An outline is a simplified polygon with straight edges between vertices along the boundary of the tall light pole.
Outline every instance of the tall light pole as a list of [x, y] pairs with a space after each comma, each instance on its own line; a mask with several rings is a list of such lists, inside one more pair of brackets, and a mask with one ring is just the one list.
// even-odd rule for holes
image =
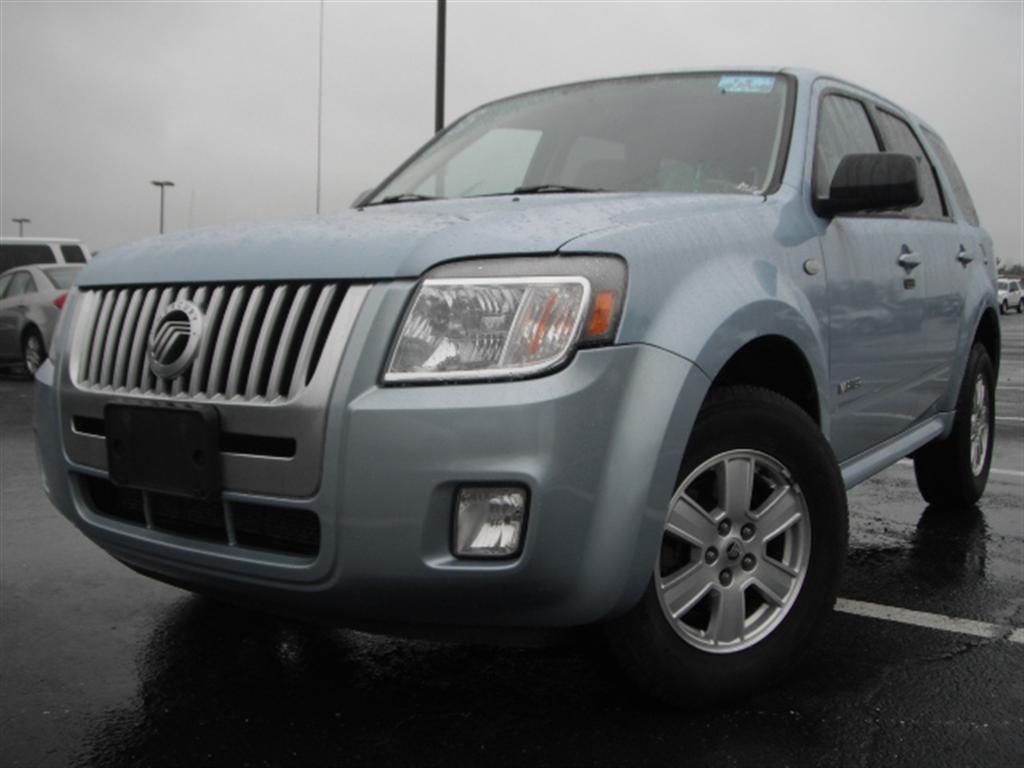
[[446, 25], [446, 0], [438, 0], [437, 7], [437, 36], [436, 69], [435, 116], [435, 133], [440, 132], [444, 125], [444, 96], [445, 74], [445, 47]]
[[23, 237], [23, 226], [27, 223], [31, 223], [31, 220], [27, 218], [12, 218], [12, 221], [18, 224], [19, 230], [19, 237]]
[[160, 235], [164, 233], [164, 215], [165, 193], [165, 188], [169, 186], [173, 188], [174, 184], [172, 181], [164, 180], [152, 180], [151, 184], [160, 188], [160, 207], [159, 230]]
[[316, 188], [315, 213], [319, 216], [321, 204], [321, 171], [322, 123], [323, 83], [323, 55], [324, 25], [324, 0], [320, 1], [319, 30], [318, 88], [317, 109], [317, 131], [316, 154]]

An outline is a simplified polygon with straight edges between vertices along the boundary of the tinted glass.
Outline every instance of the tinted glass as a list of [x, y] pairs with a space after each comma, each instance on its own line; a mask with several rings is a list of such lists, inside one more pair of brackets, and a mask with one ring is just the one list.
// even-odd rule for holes
[[13, 276], [12, 274], [8, 274], [0, 277], [0, 299], [5, 298], [5, 293], [8, 287], [12, 280]]
[[789, 85], [785, 77], [766, 75], [713, 75], [662, 76], [575, 85], [518, 96], [479, 109], [460, 121], [417, 157], [375, 196], [374, 200], [410, 193], [433, 194], [450, 197], [511, 193], [518, 186], [557, 185], [614, 191], [705, 192], [751, 194], [770, 187], [786, 136]]
[[0, 272], [16, 267], [37, 264], [55, 263], [56, 259], [49, 245], [42, 244], [2, 244], [0, 248]]
[[814, 186], [818, 197], [827, 197], [832, 178], [843, 156], [850, 154], [877, 153], [880, 148], [864, 106], [859, 101], [830, 93], [823, 98], [819, 112], [818, 132], [815, 149]]
[[923, 202], [919, 207], [906, 209], [906, 213], [916, 218], [938, 219], [944, 217], [946, 213], [934, 170], [923, 149], [909, 125], [901, 119], [887, 112], [879, 110], [878, 115], [879, 126], [882, 132], [886, 147], [886, 151], [910, 155], [916, 159], [919, 167], [919, 177]]
[[85, 255], [81, 247], [76, 245], [61, 245], [60, 249], [66, 263], [72, 264], [75, 263], [85, 263], [86, 259]]
[[980, 222], [972, 199], [969, 193], [966, 183], [953, 159], [949, 150], [942, 139], [926, 128], [923, 132], [926, 137], [945, 172], [946, 176], [953, 188], [953, 193], [962, 212], [969, 223], [974, 226], [978, 226]]
[[22, 295], [35, 292], [35, 286], [34, 281], [29, 273], [25, 271], [20, 271], [15, 273], [5, 295], [5, 298], [13, 298]]
[[80, 270], [80, 267], [59, 267], [44, 270], [45, 275], [55, 288], [63, 290], [69, 289], [73, 285], [75, 278]]

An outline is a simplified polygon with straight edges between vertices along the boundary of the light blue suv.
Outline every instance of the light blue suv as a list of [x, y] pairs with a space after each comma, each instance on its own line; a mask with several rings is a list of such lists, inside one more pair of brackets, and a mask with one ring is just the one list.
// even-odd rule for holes
[[910, 455], [924, 499], [937, 504], [972, 505], [984, 490], [992, 451], [995, 376], [1000, 346], [992, 246], [948, 151], [934, 130], [882, 97], [834, 78], [797, 70], [746, 70], [631, 77], [544, 89], [489, 104], [456, 121], [344, 214], [299, 222], [192, 231], [120, 248], [82, 270], [49, 361], [38, 372], [36, 421], [48, 495], [64, 515], [111, 555], [140, 572], [185, 588], [317, 620], [394, 632], [433, 626], [500, 634], [603, 625], [624, 667], [651, 692], [677, 701], [681, 686], [706, 703], [764, 686], [789, 671], [834, 603], [847, 541], [846, 489]]

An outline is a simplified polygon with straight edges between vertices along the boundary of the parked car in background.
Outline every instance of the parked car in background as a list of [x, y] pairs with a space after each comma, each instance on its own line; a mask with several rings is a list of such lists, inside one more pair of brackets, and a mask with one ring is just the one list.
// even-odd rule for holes
[[963, 512], [981, 497], [990, 470], [1000, 339], [992, 244], [945, 144], [923, 121], [877, 94], [832, 77], [799, 70], [762, 69], [630, 77], [549, 88], [487, 104], [452, 124], [346, 213], [309, 220], [180, 233], [111, 250], [84, 270], [52, 359], [37, 372], [35, 419], [47, 492], [62, 514], [102, 548], [137, 571], [193, 590], [317, 620], [400, 632], [441, 626], [493, 632], [509, 643], [523, 631], [603, 625], [620, 662], [641, 686], [674, 705], [702, 707], [764, 687], [792, 669], [833, 607], [848, 546], [846, 490], [910, 455], [924, 499]]
[[4, 237], [0, 239], [0, 273], [16, 267], [34, 264], [84, 264], [92, 260], [87, 248], [80, 241], [73, 239], [53, 238]]
[[1019, 313], [1024, 313], [1024, 292], [1022, 292], [1020, 281], [1012, 278], [1000, 278], [997, 282], [999, 309], [1002, 314], [1006, 314], [1011, 309], [1015, 309]]
[[23, 266], [0, 273], [0, 364], [21, 363], [31, 375], [39, 368], [51, 347], [52, 338], [68, 294], [81, 268], [80, 264], [51, 265]]

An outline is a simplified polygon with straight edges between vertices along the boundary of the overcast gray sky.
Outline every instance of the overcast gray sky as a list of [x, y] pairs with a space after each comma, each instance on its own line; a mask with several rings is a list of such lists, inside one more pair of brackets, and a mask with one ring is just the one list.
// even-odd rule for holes
[[[3, 234], [16, 234], [15, 215], [33, 219], [25, 233], [80, 237], [96, 250], [156, 233], [159, 194], [149, 179], [174, 179], [167, 201], [167, 231], [219, 223], [310, 215], [314, 211], [318, 2], [1, 2], [0, 15], [0, 205]], [[819, 68], [875, 90], [920, 115], [943, 134], [959, 163], [1003, 261], [1021, 261], [1024, 175], [1024, 18], [1022, 2], [593, 2], [461, 2], [449, 0], [447, 117], [451, 119], [487, 100], [537, 87], [593, 77], [738, 64], [777, 64]], [[434, 3], [427, 2], [328, 2], [324, 25], [323, 212], [341, 210], [429, 138], [433, 128]]]

